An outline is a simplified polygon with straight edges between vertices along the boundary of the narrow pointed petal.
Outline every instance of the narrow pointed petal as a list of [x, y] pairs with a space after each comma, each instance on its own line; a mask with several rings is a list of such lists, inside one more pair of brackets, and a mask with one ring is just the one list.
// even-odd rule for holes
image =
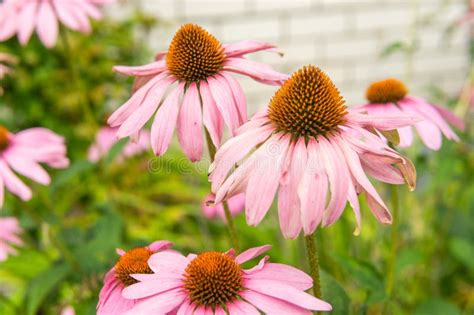
[[232, 93], [225, 79], [221, 76], [208, 78], [209, 87], [211, 91], [212, 95], [221, 114], [226, 124], [229, 128], [233, 136], [240, 125], [239, 115], [233, 99]]
[[250, 77], [253, 79], [266, 84], [280, 85], [288, 79], [288, 75], [280, 73], [274, 70], [270, 66], [258, 62], [242, 58], [232, 57], [234, 58], [227, 58], [224, 64], [224, 69], [230, 71], [242, 74]]
[[224, 45], [226, 57], [232, 57], [243, 56], [243, 55], [259, 51], [266, 50], [277, 52], [275, 45], [268, 43], [260, 41], [252, 40], [245, 40], [236, 43]]
[[210, 135], [212, 141], [215, 147], [219, 148], [221, 144], [221, 140], [223, 131], [223, 119], [221, 115], [207, 83], [206, 81], [201, 81], [199, 89], [203, 104], [203, 123]]
[[39, 38], [45, 46], [49, 48], [53, 47], [56, 43], [58, 35], [58, 22], [53, 8], [49, 2], [43, 2], [40, 6], [38, 13], [37, 21], [36, 26]]
[[189, 87], [184, 96], [182, 105], [179, 113], [177, 129], [178, 133], [178, 139], [185, 153], [192, 162], [199, 161], [202, 157], [203, 146], [202, 131], [202, 116], [200, 100], [197, 88], [196, 83], [192, 83]]
[[273, 246], [269, 245], [263, 245], [263, 246], [251, 248], [243, 252], [236, 257], [235, 260], [238, 264], [242, 264], [256, 257], [269, 250]]
[[166, 64], [165, 60], [156, 61], [145, 65], [139, 66], [122, 66], [120, 65], [112, 67], [114, 71], [125, 75], [134, 76], [143, 76], [156, 75], [166, 70]]
[[248, 120], [247, 113], [247, 107], [246, 100], [244, 92], [242, 88], [238, 82], [232, 75], [228, 74], [225, 71], [221, 73], [222, 77], [226, 80], [231, 90], [234, 99], [234, 103], [236, 106], [239, 116], [240, 121], [239, 126], [246, 122]]

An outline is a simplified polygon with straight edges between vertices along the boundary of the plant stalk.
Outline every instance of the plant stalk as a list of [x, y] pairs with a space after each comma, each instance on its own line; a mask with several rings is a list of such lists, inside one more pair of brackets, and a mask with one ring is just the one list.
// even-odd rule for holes
[[311, 276], [313, 280], [313, 292], [315, 297], [321, 299], [322, 295], [320, 281], [319, 262], [317, 246], [315, 238], [315, 233], [304, 237], [305, 241], [306, 248], [308, 260], [309, 263]]

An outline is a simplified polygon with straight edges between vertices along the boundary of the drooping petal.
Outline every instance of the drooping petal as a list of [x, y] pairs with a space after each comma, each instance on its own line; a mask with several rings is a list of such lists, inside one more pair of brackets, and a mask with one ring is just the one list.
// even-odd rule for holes
[[298, 194], [301, 201], [301, 221], [305, 235], [309, 235], [312, 234], [321, 221], [322, 219], [326, 204], [326, 198], [328, 190], [328, 182], [326, 174], [323, 169], [320, 159], [320, 154], [317, 142], [312, 138], [308, 143], [308, 161], [298, 190]]
[[224, 70], [221, 74], [223, 78], [227, 81], [228, 86], [229, 86], [232, 93], [234, 99], [234, 103], [236, 106], [239, 116], [240, 121], [239, 126], [246, 122], [248, 118], [247, 117], [247, 108], [245, 95], [243, 90], [238, 81], [229, 74], [228, 75]]
[[37, 182], [44, 185], [48, 185], [51, 179], [47, 172], [38, 164], [34, 161], [25, 158], [17, 157], [12, 158], [12, 155], [8, 155], [5, 157], [8, 163], [16, 172]]
[[257, 271], [245, 276], [245, 278], [252, 279], [272, 280], [281, 282], [292, 286], [300, 290], [307, 290], [312, 287], [313, 281], [311, 277], [304, 272], [296, 268], [284, 264], [274, 263], [267, 263], [261, 270]]
[[36, 24], [37, 32], [40, 39], [45, 46], [49, 48], [53, 47], [56, 43], [58, 35], [58, 21], [53, 8], [49, 2], [42, 2], [39, 9]]
[[259, 51], [266, 50], [277, 52], [275, 45], [268, 43], [260, 41], [252, 40], [245, 40], [236, 43], [224, 45], [226, 57], [232, 57], [243, 56], [243, 55]]
[[462, 131], [464, 131], [465, 127], [464, 121], [460, 118], [447, 109], [443, 107], [439, 106], [435, 104], [430, 104], [433, 108], [437, 110], [442, 117], [450, 124]]
[[221, 115], [207, 83], [206, 81], [201, 81], [199, 89], [202, 101], [203, 113], [203, 123], [208, 131], [213, 143], [216, 148], [219, 148], [221, 144], [221, 139], [223, 131], [223, 119]]
[[173, 289], [177, 288], [182, 286], [182, 280], [175, 278], [168, 278], [162, 277], [155, 280], [150, 280], [136, 283], [127, 287], [123, 289], [122, 294], [123, 297], [129, 299], [135, 299], [144, 298]]
[[246, 302], [240, 300], [236, 300], [232, 302], [227, 304], [227, 307], [229, 311], [229, 314], [236, 315], [260, 315], [260, 312], [254, 307], [250, 304]]
[[258, 256], [267, 251], [271, 248], [271, 245], [263, 245], [263, 246], [251, 248], [243, 252], [236, 257], [235, 260], [238, 264], [242, 264]]
[[193, 82], [185, 93], [180, 111], [179, 111], [177, 127], [178, 139], [184, 152], [192, 162], [199, 161], [202, 157], [203, 146], [202, 131], [202, 114], [200, 101], [196, 83]]
[[6, 163], [2, 160], [0, 160], [0, 176], [2, 176], [4, 185], [8, 190], [19, 197], [24, 201], [29, 201], [32, 197], [32, 193], [29, 187], [24, 184], [11, 170]]
[[153, 314], [167, 314], [172, 311], [176, 308], [185, 300], [186, 296], [185, 292], [180, 288], [163, 292], [138, 302], [135, 306], [123, 315]]
[[21, 11], [19, 15], [18, 22], [18, 37], [20, 44], [24, 45], [28, 42], [34, 30], [35, 26], [37, 22], [37, 10], [38, 2], [34, 1], [28, 1], [24, 6]]
[[168, 96], [160, 107], [155, 115], [154, 121], [151, 128], [150, 142], [154, 153], [159, 156], [166, 152], [172, 139], [173, 132], [175, 128], [179, 111], [179, 101], [185, 85], [181, 83]]
[[246, 300], [268, 315], [294, 314], [295, 315], [310, 315], [313, 313], [308, 310], [298, 306], [295, 304], [285, 301], [281, 299], [272, 297], [255, 291], [249, 290], [244, 291], [239, 294]]
[[166, 70], [166, 60], [160, 60], [151, 63], [140, 66], [114, 66], [113, 69], [114, 71], [125, 75], [134, 76], [143, 76], [156, 75]]
[[208, 80], [209, 87], [216, 104], [226, 124], [229, 128], [232, 134], [235, 135], [235, 133], [240, 124], [239, 114], [235, 105], [233, 97], [227, 82], [222, 76], [218, 76], [214, 77], [209, 77]]
[[248, 181], [248, 187], [246, 191], [246, 216], [248, 224], [254, 226], [260, 223], [270, 207], [278, 187], [281, 174], [281, 169], [284, 162], [290, 139], [289, 136], [284, 136], [274, 135], [262, 145], [261, 151], [253, 153], [256, 155], [259, 154], [258, 165], [254, 169]]
[[224, 69], [230, 71], [242, 74], [250, 77], [255, 80], [266, 84], [275, 85], [280, 85], [288, 79], [288, 75], [280, 73], [274, 70], [270, 66], [261, 63], [243, 58], [231, 57], [233, 58], [227, 58], [224, 64]]

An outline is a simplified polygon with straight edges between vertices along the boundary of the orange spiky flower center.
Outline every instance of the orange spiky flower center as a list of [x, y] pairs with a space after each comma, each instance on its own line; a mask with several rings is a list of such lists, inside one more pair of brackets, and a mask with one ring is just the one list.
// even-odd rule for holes
[[203, 305], [212, 307], [221, 306], [236, 299], [239, 293], [242, 289], [242, 281], [240, 265], [236, 262], [234, 258], [224, 253], [214, 252], [206, 252], [199, 255], [189, 263], [185, 271], [184, 287], [187, 292], [189, 297], [194, 304], [199, 305]]
[[153, 253], [152, 251], [145, 247], [139, 247], [128, 251], [122, 256], [119, 259], [115, 266], [115, 272], [116, 278], [120, 280], [125, 286], [128, 286], [138, 282], [138, 281], [129, 275], [136, 274], [149, 274], [153, 273], [148, 264], [148, 260]]
[[8, 147], [9, 143], [9, 133], [8, 129], [0, 125], [0, 151], [5, 149]]
[[270, 120], [272, 120], [280, 131], [291, 134], [295, 137], [316, 137], [320, 135], [325, 135], [336, 130], [338, 126], [344, 123], [344, 118], [347, 113], [345, 103], [339, 91], [328, 76], [320, 68], [310, 65], [295, 72], [282, 86], [275, 94], [270, 102], [268, 112]]
[[225, 57], [224, 53], [224, 49], [219, 41], [212, 35], [200, 26], [193, 24], [185, 24], [177, 31], [172, 40], [166, 57], [166, 61], [169, 71], [181, 81], [192, 82], [198, 82], [218, 73], [222, 69]]
[[399, 101], [405, 97], [408, 93], [408, 89], [405, 84], [401, 81], [392, 77], [387, 79], [378, 81], [372, 83], [367, 89], [366, 93], [366, 97], [370, 103], [395, 103]]

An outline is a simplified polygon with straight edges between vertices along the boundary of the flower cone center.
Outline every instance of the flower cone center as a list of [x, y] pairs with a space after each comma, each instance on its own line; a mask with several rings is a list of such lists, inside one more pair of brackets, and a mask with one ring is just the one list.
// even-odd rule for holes
[[184, 287], [193, 303], [197, 305], [214, 306], [223, 305], [237, 298], [238, 294], [242, 288], [242, 284], [241, 269], [238, 263], [231, 257], [223, 253], [213, 252], [207, 252], [199, 255], [188, 265], [185, 271]]
[[177, 31], [172, 40], [166, 57], [166, 61], [169, 71], [181, 81], [192, 82], [200, 81], [218, 73], [222, 69], [225, 57], [223, 48], [220, 42], [212, 35], [200, 26], [193, 24], [185, 24]]
[[336, 130], [338, 126], [344, 122], [344, 117], [347, 113], [343, 98], [338, 90], [329, 77], [320, 69], [311, 65], [304, 67], [293, 74], [274, 95], [270, 102], [268, 111], [270, 120], [274, 122], [279, 130], [291, 134], [296, 137], [302, 137], [324, 135]]
[[4, 127], [0, 125], [0, 150], [3, 150], [7, 148], [9, 143], [9, 130]]
[[384, 80], [373, 82], [368, 88], [366, 92], [366, 97], [370, 103], [392, 103], [397, 102], [404, 98], [408, 93], [408, 89], [405, 84], [401, 81], [397, 79], [393, 78], [389, 78]]
[[148, 260], [153, 253], [153, 252], [148, 249], [144, 247], [140, 247], [131, 250], [122, 255], [115, 266], [115, 270], [116, 278], [120, 280], [126, 287], [130, 285], [139, 282], [129, 275], [134, 274], [149, 274], [153, 273], [148, 264]]

